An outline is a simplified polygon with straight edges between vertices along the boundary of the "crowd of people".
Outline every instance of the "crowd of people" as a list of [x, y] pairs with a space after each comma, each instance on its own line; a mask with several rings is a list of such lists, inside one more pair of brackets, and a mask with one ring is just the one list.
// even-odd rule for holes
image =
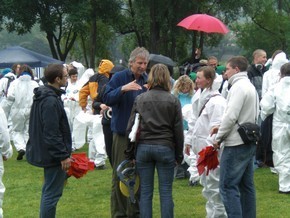
[[[33, 71], [28, 65], [15, 63], [11, 68], [4, 69], [0, 81], [0, 118], [1, 122], [0, 135], [1, 156], [0, 161], [0, 179], [4, 173], [3, 162], [12, 156], [11, 140], [17, 152], [17, 162], [25, 157], [30, 164], [44, 168], [44, 179], [40, 207], [40, 217], [55, 217], [57, 204], [62, 194], [68, 170], [72, 163], [71, 154], [82, 147], [87, 142], [89, 146], [88, 155], [97, 170], [106, 169], [107, 157], [112, 168], [111, 217], [152, 217], [152, 203], [154, 187], [154, 175], [156, 169], [159, 181], [160, 213], [162, 218], [174, 217], [174, 203], [172, 193], [174, 179], [188, 178], [190, 186], [203, 185], [202, 193], [206, 200], [206, 217], [256, 217], [256, 198], [253, 178], [255, 169], [262, 167], [270, 167], [271, 171], [279, 176], [279, 193], [290, 194], [290, 171], [289, 124], [290, 104], [287, 94], [290, 72], [290, 64], [285, 52], [277, 49], [269, 60], [263, 49], [254, 50], [252, 64], [243, 56], [232, 56], [222, 67], [215, 56], [211, 56], [206, 59], [200, 59], [200, 52], [195, 58], [195, 64], [188, 68], [174, 81], [172, 77], [172, 69], [162, 62], [150, 64], [149, 51], [142, 47], [137, 47], [130, 54], [127, 68], [106, 59], [101, 60], [96, 71], [92, 69], [85, 69], [83, 65], [75, 61], [69, 64], [51, 64], [46, 67], [43, 78], [35, 78]], [[134, 203], [121, 191], [118, 168], [126, 158], [134, 163], [134, 173], [140, 177], [140, 187]], [[209, 146], [217, 152], [219, 164], [215, 169], [201, 173], [197, 167], [201, 152]], [[261, 128], [261, 139], [256, 143], [244, 143], [238, 131], [239, 125], [246, 122], [257, 123]], [[2, 204], [5, 187], [0, 180], [0, 209]], [[135, 134], [136, 138], [134, 143], [130, 142], [129, 134]], [[136, 117], [140, 120], [136, 129]]]

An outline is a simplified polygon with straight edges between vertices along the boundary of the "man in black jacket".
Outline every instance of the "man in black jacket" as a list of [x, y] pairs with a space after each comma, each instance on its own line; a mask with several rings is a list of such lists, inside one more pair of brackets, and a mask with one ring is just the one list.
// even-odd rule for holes
[[[265, 51], [261, 49], [256, 49], [253, 53], [253, 63], [247, 68], [248, 77], [255, 88], [257, 92], [259, 97], [259, 101], [261, 101], [262, 97], [262, 90], [263, 76], [266, 70], [265, 64], [267, 60], [267, 55]], [[263, 166], [263, 160], [264, 146], [260, 140], [256, 152], [256, 157], [255, 164], [258, 168], [259, 167]], [[258, 122], [260, 126], [261, 124], [261, 118], [259, 116]]]
[[261, 49], [258, 49], [253, 52], [253, 63], [249, 66], [247, 70], [248, 74], [248, 77], [253, 85], [254, 85], [259, 96], [259, 100], [261, 100], [262, 96], [262, 86], [263, 74], [265, 73], [266, 69], [265, 64], [267, 60], [267, 55], [265, 51]]
[[59, 64], [53, 64], [48, 66], [44, 73], [44, 75], [49, 84], [39, 87], [34, 90], [34, 95], [33, 104], [31, 110], [29, 128], [29, 140], [26, 147], [26, 153], [27, 161], [32, 165], [44, 168], [44, 182], [42, 190], [42, 194], [40, 208], [40, 218], [51, 218], [55, 217], [57, 204], [62, 194], [65, 181], [67, 177], [66, 171], [68, 170], [71, 164], [71, 159], [70, 159], [72, 144], [71, 135], [68, 120], [61, 99], [61, 95], [65, 92], [59, 88], [66, 86], [68, 75], [66, 68]]

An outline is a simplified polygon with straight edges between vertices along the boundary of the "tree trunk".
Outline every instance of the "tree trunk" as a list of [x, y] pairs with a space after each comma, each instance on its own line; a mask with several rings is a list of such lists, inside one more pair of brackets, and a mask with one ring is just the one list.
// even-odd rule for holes
[[157, 7], [154, 0], [150, 0], [150, 16], [151, 20], [150, 25], [150, 48], [151, 53], [157, 53], [159, 52], [159, 48], [160, 32], [159, 24], [156, 20], [156, 11]]
[[89, 67], [94, 69], [95, 67], [95, 63], [96, 49], [96, 45], [97, 29], [97, 25], [96, 21], [97, 17], [97, 11], [95, 10], [97, 2], [95, 0], [91, 0], [91, 8], [92, 12], [91, 16], [92, 16], [91, 35], [91, 43], [90, 54], [90, 58]]
[[54, 47], [53, 33], [49, 32], [46, 32], [46, 37], [48, 41], [51, 53], [53, 58], [58, 60], [59, 59], [55, 46]]

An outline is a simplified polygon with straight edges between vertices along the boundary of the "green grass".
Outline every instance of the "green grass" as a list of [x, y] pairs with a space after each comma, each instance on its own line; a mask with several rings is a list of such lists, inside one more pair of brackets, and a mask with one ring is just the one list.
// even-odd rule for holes
[[[106, 218], [110, 216], [111, 168], [107, 162], [107, 170], [97, 170], [89, 172], [81, 179], [69, 178], [67, 185], [65, 187], [63, 195], [58, 204], [57, 213], [57, 218]], [[4, 214], [4, 218], [37, 218], [39, 215], [39, 207], [43, 177], [43, 170], [28, 164], [25, 159], [21, 161], [16, 161], [16, 151], [13, 158], [5, 162], [5, 173], [3, 179], [6, 189], [3, 206]], [[255, 171], [255, 180], [257, 196], [257, 217], [262, 218], [278, 218], [289, 217], [289, 210], [290, 195], [284, 195], [278, 194], [278, 176], [271, 173], [269, 169], [259, 169]], [[201, 218], [205, 217], [205, 200], [201, 194], [202, 186], [193, 187], [189, 187], [187, 180], [174, 180], [173, 192], [175, 207], [175, 217], [180, 218], [188, 218], [192, 217]], [[158, 190], [158, 186], [156, 181], [155, 186], [153, 204], [154, 218], [160, 217]], [[81, 151], [88, 151], [86, 145]]]

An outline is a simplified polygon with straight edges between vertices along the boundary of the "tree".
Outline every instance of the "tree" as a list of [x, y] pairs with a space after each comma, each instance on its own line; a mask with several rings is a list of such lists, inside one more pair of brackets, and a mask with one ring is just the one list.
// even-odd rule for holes
[[253, 3], [251, 8], [245, 7], [244, 11], [247, 16], [247, 19], [232, 26], [237, 33], [237, 43], [241, 46], [247, 51], [245, 55], [250, 56], [254, 49], [260, 48], [265, 50], [268, 54], [272, 54], [275, 50], [280, 49], [286, 52], [289, 50], [290, 40], [290, 1], [274, 0], [261, 0], [261, 1]]
[[[31, 28], [37, 23], [39, 24], [41, 31], [44, 31], [49, 44], [50, 49], [53, 57], [60, 60], [65, 61], [66, 58], [76, 39], [77, 34], [76, 27], [77, 23], [72, 23], [70, 22], [68, 14], [73, 13], [78, 9], [78, 6], [81, 1], [77, 0], [33, 0], [27, 1], [7, 0], [2, 1], [3, 15], [7, 19], [4, 19], [4, 23], [8, 31], [15, 31], [20, 35], [25, 33], [30, 32]], [[29, 8], [29, 11], [22, 9]]]
[[121, 2], [118, 0], [110, 1], [112, 0], [87, 0], [82, 2], [79, 6], [82, 10], [78, 10], [77, 14], [70, 14], [72, 20], [77, 22], [82, 21], [82, 24], [78, 26], [78, 32], [80, 33], [77, 41], [78, 47], [83, 55], [86, 66], [93, 68], [95, 67], [95, 63], [96, 55], [99, 59], [106, 58], [110, 58], [110, 55], [108, 51], [108, 45], [110, 45], [111, 40], [113, 37], [113, 30], [112, 26], [116, 24], [115, 23], [120, 13], [120, 6]]

